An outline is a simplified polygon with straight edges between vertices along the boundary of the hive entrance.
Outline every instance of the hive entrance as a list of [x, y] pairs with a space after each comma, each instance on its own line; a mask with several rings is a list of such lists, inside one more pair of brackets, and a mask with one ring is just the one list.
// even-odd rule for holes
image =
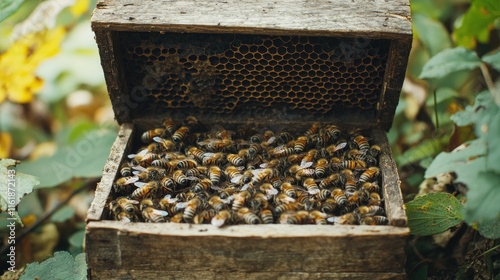
[[326, 119], [347, 110], [351, 115], [357, 112], [374, 116], [382, 89], [389, 45], [389, 40], [364, 40], [360, 39], [302, 36], [270, 36], [235, 34], [200, 34], [120, 32], [118, 37], [125, 68], [126, 83], [129, 91], [138, 88], [145, 91], [146, 96], [141, 102], [142, 112], [164, 112], [167, 107], [170, 112], [180, 111], [198, 114], [220, 116], [233, 116], [246, 118], [258, 115], [267, 116], [278, 110], [285, 111], [296, 119], [297, 116], [314, 116], [315, 120]]

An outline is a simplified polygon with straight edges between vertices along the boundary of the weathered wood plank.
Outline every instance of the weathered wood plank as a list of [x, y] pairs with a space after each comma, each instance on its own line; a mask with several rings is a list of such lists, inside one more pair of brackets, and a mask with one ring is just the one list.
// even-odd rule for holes
[[[224, 228], [217, 228], [210, 225], [168, 224], [146, 224], [142, 223], [124, 224], [112, 221], [88, 223], [87, 256], [90, 269], [104, 270], [113, 269], [136, 270], [150, 270], [155, 267], [164, 271], [215, 271], [226, 273], [234, 271], [245, 272], [263, 271], [276, 272], [306, 272], [310, 273], [325, 272], [383, 272], [402, 273], [404, 264], [404, 249], [409, 232], [407, 228], [384, 226], [328, 226], [306, 225], [237, 225]], [[109, 239], [114, 241], [102, 242]]]
[[405, 227], [407, 224], [407, 218], [404, 207], [404, 203], [400, 187], [401, 183], [399, 177], [396, 165], [392, 156], [392, 154], [386, 134], [380, 130], [372, 130], [372, 136], [380, 146], [382, 150], [382, 152], [379, 157], [379, 165], [382, 175], [382, 193], [385, 203], [385, 208], [387, 216], [389, 220], [389, 224], [394, 226]]
[[102, 219], [103, 210], [110, 193], [114, 180], [119, 169], [119, 166], [125, 156], [130, 149], [133, 132], [133, 125], [128, 124], [121, 125], [116, 139], [111, 148], [110, 154], [106, 163], [103, 169], [103, 176], [97, 186], [94, 199], [87, 213], [87, 221], [97, 221]]
[[266, 279], [289, 280], [316, 279], [346, 279], [359, 280], [374, 279], [379, 280], [406, 279], [405, 273], [378, 273], [374, 272], [358, 273], [326, 272], [313, 272], [309, 273], [303, 272], [275, 272], [271, 271], [267, 272], [241, 272], [235, 271], [227, 273], [221, 273], [218, 271], [198, 271], [194, 272], [178, 271], [169, 271], [168, 273], [152, 269], [153, 270], [116, 270], [90, 271], [90, 275], [91, 279], [121, 279], [125, 280], [130, 279], [218, 279], [238, 279], [259, 280]]
[[163, 31], [168, 30], [174, 32], [199, 32], [284, 35], [335, 36], [362, 36], [366, 38], [374, 38], [384, 36], [388, 38], [397, 38], [411, 36], [411, 18], [408, 0], [376, 0], [368, 2], [361, 0], [316, 0], [312, 1], [306, 0], [271, 1], [261, 0], [233, 0], [199, 1], [186, 0], [166, 1], [103, 0], [102, 0], [98, 4], [92, 18], [93, 29], [105, 28], [120, 31]]

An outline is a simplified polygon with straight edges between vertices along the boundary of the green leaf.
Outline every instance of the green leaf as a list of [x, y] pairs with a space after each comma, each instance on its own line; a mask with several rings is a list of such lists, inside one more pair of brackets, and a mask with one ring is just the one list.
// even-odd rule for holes
[[465, 182], [468, 188], [466, 196], [467, 200], [464, 206], [464, 219], [468, 224], [483, 223], [500, 219], [500, 175], [493, 172], [477, 172], [475, 175], [458, 177], [456, 181]]
[[496, 239], [500, 238], [500, 220], [498, 219], [495, 219], [491, 220], [486, 220], [478, 224], [478, 231], [485, 237], [491, 239]]
[[427, 139], [421, 142], [421, 144], [415, 147], [411, 148], [407, 150], [401, 155], [396, 158], [396, 160], [399, 166], [403, 166], [412, 163], [434, 156], [443, 150], [443, 145], [447, 143], [449, 138], [445, 137], [442, 137], [444, 138]]
[[72, 279], [76, 280], [80, 279], [82, 280], [87, 279], [87, 266], [85, 260], [85, 254], [81, 253], [74, 258], [67, 251], [62, 251], [58, 252], [55, 252], [53, 257], [46, 260], [40, 263], [35, 262], [27, 265], [25, 270], [20, 279], [22, 280], [43, 279], [50, 279], [63, 280]]
[[459, 23], [454, 32], [454, 35], [457, 45], [471, 49], [475, 48], [477, 40], [483, 43], [487, 43], [489, 39], [489, 33], [495, 19], [500, 16], [500, 1], [496, 0], [477, 0], [472, 2], [468, 10]]
[[495, 69], [498, 71], [500, 71], [500, 49], [497, 49], [497, 51], [493, 53], [485, 55], [482, 58], [482, 60], [490, 65]]
[[100, 129], [94, 129], [81, 134], [79, 139], [70, 144], [60, 146], [54, 155], [50, 157], [43, 157], [31, 162], [25, 162], [19, 166], [19, 170], [36, 175], [40, 181], [38, 188], [54, 187], [75, 177], [82, 178], [98, 177], [102, 175], [102, 169], [106, 161], [113, 143], [116, 137], [116, 133], [113, 129], [102, 128]]
[[429, 194], [416, 198], [406, 204], [406, 209], [408, 216], [408, 223], [411, 233], [412, 234], [422, 236], [431, 235], [443, 232], [452, 227], [457, 225], [463, 221], [462, 214], [462, 206], [457, 198], [450, 194], [446, 193], [429, 193]]
[[22, 4], [23, 4], [24, 0], [2, 0], [0, 3], [0, 22], [1, 22], [17, 11]]
[[84, 229], [76, 232], [70, 236], [68, 242], [69, 240], [70, 245], [74, 247], [81, 248], [83, 247], [83, 242], [85, 235], [85, 231]]
[[491, 95], [488, 91], [483, 91], [477, 95], [475, 101], [474, 105], [466, 107], [464, 111], [458, 112], [451, 116], [451, 119], [459, 126], [465, 126], [475, 124], [477, 124], [483, 113], [486, 108], [490, 107], [493, 101]]
[[413, 29], [417, 36], [429, 52], [432, 57], [444, 49], [452, 47], [452, 43], [448, 33], [444, 25], [439, 21], [426, 15], [422, 14], [414, 14], [413, 19]]
[[51, 216], [51, 220], [54, 222], [62, 223], [69, 219], [75, 215], [75, 209], [72, 207], [68, 205], [65, 205], [58, 210]]
[[[18, 205], [23, 196], [33, 191], [33, 187], [39, 184], [38, 179], [33, 176], [19, 172], [16, 167], [18, 161], [11, 159], [0, 159], [0, 212], [6, 211], [7, 209], [11, 209]], [[15, 214], [13, 211], [11, 215]]]
[[449, 153], [443, 152], [438, 155], [427, 169], [425, 174], [425, 178], [430, 178], [442, 173], [455, 171], [459, 177], [463, 174], [467, 174], [484, 170], [486, 167], [486, 161], [484, 156], [487, 152], [487, 145], [482, 139], [476, 139], [461, 146]]
[[475, 52], [466, 49], [462, 47], [457, 47], [459, 48], [447, 49], [432, 57], [424, 66], [422, 72], [418, 78], [423, 79], [442, 78], [449, 74], [463, 70], [472, 70], [478, 67], [481, 63], [481, 61]]

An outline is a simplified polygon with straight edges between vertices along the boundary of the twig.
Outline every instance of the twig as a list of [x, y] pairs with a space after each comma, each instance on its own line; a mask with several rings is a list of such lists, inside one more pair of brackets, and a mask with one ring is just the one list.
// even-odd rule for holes
[[481, 71], [487, 86], [495, 102], [499, 107], [500, 105], [500, 93], [498, 92], [489, 72], [488, 68], [485, 63], [481, 63], [480, 66]]
[[[51, 217], [54, 213], [67, 204], [72, 197], [84, 190], [89, 188], [93, 183], [96, 183], [96, 178], [87, 179], [82, 186], [75, 190], [71, 192], [71, 194], [52, 209], [50, 211], [46, 212], [37, 219], [35, 223], [21, 231], [16, 237], [15, 242], [17, 244], [26, 236], [42, 224]], [[9, 244], [5, 244], [0, 250], [0, 254], [3, 255], [9, 250], [10, 246]]]

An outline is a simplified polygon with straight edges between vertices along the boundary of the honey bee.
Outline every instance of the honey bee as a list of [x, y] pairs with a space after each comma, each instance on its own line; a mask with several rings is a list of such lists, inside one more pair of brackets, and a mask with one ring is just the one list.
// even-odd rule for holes
[[240, 210], [244, 206], [246, 202], [251, 196], [250, 192], [246, 190], [245, 190], [238, 193], [234, 194], [234, 199], [232, 205], [232, 210], [236, 212], [236, 211]]
[[328, 198], [321, 204], [320, 209], [322, 212], [332, 214], [337, 210], [338, 210], [340, 206], [338, 204], [336, 200], [332, 198]]
[[362, 225], [387, 225], [389, 221], [388, 221], [387, 217], [379, 215], [376, 215], [372, 216], [368, 216], [360, 219], [359, 222]]
[[295, 142], [294, 149], [295, 153], [302, 153], [305, 149], [308, 144], [308, 137], [306, 136], [299, 136]]
[[369, 167], [368, 169], [361, 174], [359, 178], [359, 182], [364, 183], [364, 182], [373, 181], [377, 180], [380, 174], [380, 169], [377, 167]]
[[250, 149], [240, 149], [237, 154], [240, 157], [245, 161], [246, 161], [251, 158], [252, 155], [251, 154], [249, 150]]
[[[345, 160], [338, 163], [337, 168], [334, 170], [343, 169], [347, 169], [351, 170], [360, 169], [364, 169], [366, 168], [366, 164], [364, 161], [358, 160]], [[332, 166], [333, 168], [333, 165]]]
[[176, 130], [173, 134], [171, 138], [174, 143], [177, 144], [181, 143], [186, 137], [189, 132], [190, 128], [186, 126], [182, 126]]
[[186, 186], [190, 180], [184, 175], [182, 170], [176, 170], [172, 175], [172, 177], [176, 184], [180, 186]]
[[300, 153], [302, 154], [293, 154], [288, 156], [286, 162], [291, 165], [296, 164], [297, 164], [301, 163], [303, 159], [306, 154], [304, 153]]
[[147, 198], [155, 196], [164, 196], [163, 192], [167, 192], [168, 190], [169, 189], [163, 187], [159, 181], [151, 181], [146, 183], [140, 182], [135, 182], [135, 184], [138, 188], [130, 195], [130, 198], [134, 199]]
[[262, 193], [257, 193], [250, 199], [249, 203], [252, 209], [256, 211], [260, 210], [258, 209], [268, 208], [269, 202], [268, 204], [268, 199], [266, 195]]
[[366, 190], [371, 193], [378, 192], [376, 193], [380, 192], [380, 187], [377, 182], [365, 182], [363, 183], [362, 183], [360, 188], [364, 190]]
[[226, 210], [221, 210], [223, 211], [219, 211], [213, 218], [212, 217], [211, 224], [217, 227], [221, 227], [224, 225], [230, 224], [232, 222], [233, 218], [233, 217], [230, 211]]
[[322, 200], [323, 201], [330, 197], [331, 195], [331, 191], [327, 189], [321, 189], [319, 193], [317, 195], [318, 199]]
[[345, 184], [345, 195], [348, 197], [352, 195], [357, 189], [357, 182], [355, 180], [351, 179], [347, 179], [346, 183]]
[[286, 213], [281, 214], [279, 219], [279, 223], [284, 224], [307, 224], [309, 221], [309, 212], [307, 211], [301, 210], [301, 211]]
[[339, 128], [337, 126], [333, 125], [329, 125], [323, 129], [323, 133], [327, 135], [334, 140], [339, 138], [341, 134], [341, 132]]
[[[301, 168], [299, 167], [297, 171], [295, 173], [295, 177], [297, 180], [301, 180], [305, 178], [309, 178], [314, 177], [316, 173], [314, 168]], [[294, 170], [293, 165], [289, 170], [291, 169]]]
[[307, 136], [313, 136], [311, 135], [316, 134], [320, 131], [321, 125], [320, 123], [313, 123], [310, 128], [305, 131], [304, 135]]
[[129, 176], [127, 177], [121, 177], [114, 182], [113, 187], [115, 191], [115, 192], [120, 193], [129, 189], [133, 186], [133, 184], [139, 180], [139, 178], [135, 176]]
[[204, 191], [208, 191], [212, 186], [212, 181], [208, 178], [204, 178], [199, 181], [192, 187], [192, 191], [195, 193], [199, 193]]
[[206, 149], [211, 152], [220, 152], [229, 151], [233, 150], [234, 146], [234, 141], [230, 139], [221, 139], [213, 138], [215, 139], [211, 139], [201, 142], [197, 142], [200, 144], [206, 146]]
[[281, 215], [282, 213], [289, 212], [294, 212], [302, 207], [302, 205], [296, 201], [297, 202], [284, 204], [279, 205], [274, 208], [274, 214], [277, 216]]
[[221, 199], [227, 199], [233, 195], [239, 190], [233, 186], [231, 186], [221, 189], [220, 188], [218, 192]]
[[163, 122], [163, 126], [166, 132], [168, 132], [168, 135], [173, 135], [175, 131], [176, 126], [172, 119], [173, 118], [166, 118]]
[[186, 158], [186, 159], [181, 160], [177, 162], [177, 167], [180, 169], [185, 170], [195, 168], [199, 165], [198, 164], [196, 160], [190, 158]]
[[132, 171], [131, 166], [127, 163], [125, 163], [121, 165], [120, 169], [120, 173], [122, 177], [127, 177], [132, 175]]
[[[261, 183], [266, 182], [271, 178], [273, 177], [274, 173], [273, 169], [267, 168], [263, 169], [261, 169], [251, 170], [251, 174], [252, 174], [250, 182], [255, 185], [257, 185]], [[251, 175], [246, 172], [243, 174], [249, 176]]]
[[315, 170], [315, 174], [318, 178], [322, 177], [326, 175], [326, 170], [328, 166], [329, 163], [327, 159], [325, 158], [321, 158], [319, 159], [318, 159], [314, 166]]
[[164, 159], [158, 159], [153, 161], [152, 160], [151, 166], [165, 169], [166, 174], [167, 173], [171, 173], [175, 168], [175, 165], [172, 163]]
[[274, 197], [275, 206], [276, 205], [278, 205], [292, 203], [296, 201], [294, 198], [289, 196], [285, 193], [280, 193]]
[[339, 188], [336, 188], [331, 191], [331, 196], [335, 201], [338, 205], [342, 206], [346, 205], [347, 201], [347, 198], [343, 190]]
[[145, 168], [141, 166], [133, 166], [135, 167], [134, 168], [134, 169], [138, 170], [133, 172], [135, 176], [144, 181], [159, 180], [166, 176], [166, 172], [165, 169], [152, 166]]
[[304, 157], [301, 162], [314, 162], [318, 153], [318, 150], [316, 149], [312, 149], [308, 151]]
[[346, 147], [347, 146], [347, 142], [341, 142], [337, 144], [333, 144], [326, 147], [325, 149], [329, 156], [332, 157], [336, 155], [336, 152], [340, 151]]
[[137, 220], [136, 216], [130, 213], [126, 212], [119, 212], [119, 213], [115, 215], [115, 220], [117, 220], [124, 223], [133, 222]]
[[359, 207], [355, 209], [353, 213], [360, 218], [365, 218], [363, 217], [378, 215], [382, 215], [385, 213], [384, 209], [380, 206], [374, 205], [370, 205], [372, 206], [359, 206]]
[[321, 212], [317, 210], [314, 210], [309, 213], [309, 220], [318, 225], [326, 225], [327, 223], [327, 219], [328, 215], [325, 213]]
[[185, 173], [186, 177], [204, 177], [207, 173], [208, 175], [208, 168], [204, 166], [197, 166], [197, 167], [190, 169], [188, 169]]
[[320, 180], [319, 186], [321, 189], [325, 189], [333, 186], [334, 187], [338, 187], [340, 183], [340, 176], [338, 173], [334, 173], [325, 178]]
[[290, 156], [290, 155], [295, 153], [295, 151], [294, 147], [287, 147], [283, 145], [280, 145], [270, 151], [270, 154], [275, 158], [281, 158]]
[[178, 213], [176, 214], [170, 218], [169, 222], [174, 223], [182, 223], [183, 221], [183, 213]]
[[152, 142], [154, 137], [156, 137], [163, 136], [164, 132], [164, 129], [158, 128], [150, 130], [149, 130], [145, 132], [141, 135], [141, 141], [147, 144]]
[[248, 148], [248, 153], [250, 157], [250, 158], [254, 158], [257, 154], [259, 154], [264, 150], [262, 146], [258, 143], [252, 143]]
[[186, 208], [184, 209], [183, 216], [184, 221], [189, 222], [191, 222], [193, 219], [199, 207], [202, 203], [202, 202], [199, 197], [195, 197], [193, 198], [187, 202]]
[[264, 183], [259, 186], [259, 190], [264, 193], [268, 195], [268, 196], [272, 196], [277, 194], [278, 192], [278, 190], [273, 187], [270, 183]]
[[362, 203], [367, 202], [369, 197], [369, 193], [360, 190], [356, 190], [348, 197], [348, 201], [347, 204], [350, 205], [354, 206], [358, 206]]
[[339, 216], [335, 216], [327, 218], [327, 221], [333, 223], [333, 224], [348, 225], [353, 225], [357, 224], [357, 220], [354, 214], [352, 213], [346, 213], [346, 214]]
[[381, 147], [378, 145], [372, 145], [369, 150], [368, 153], [371, 156], [375, 158], [379, 158], [377, 157], [380, 155], [381, 151]]
[[136, 209], [136, 204], [140, 204], [139, 203], [138, 201], [129, 199], [125, 197], [120, 197], [115, 200], [117, 205], [122, 209], [127, 212], [129, 213], [133, 213]]
[[152, 207], [148, 205], [148, 206], [143, 207], [141, 211], [142, 215], [142, 216], [146, 222], [151, 222], [155, 223], [166, 222], [166, 221], [165, 217], [168, 216], [168, 212], [163, 210], [159, 210]]
[[379, 193], [375, 192], [371, 192], [373, 193], [370, 193], [368, 201], [368, 206], [376, 205], [377, 206], [381, 206], [382, 202], [382, 198], [381, 198]]
[[212, 166], [210, 166], [208, 170], [208, 175], [213, 185], [218, 185], [221, 179], [222, 170], [217, 166], [215, 165]]
[[261, 219], [264, 224], [270, 224], [274, 223], [274, 217], [272, 211], [268, 209], [264, 209], [259, 212], [260, 216]]
[[153, 138], [153, 140], [161, 146], [161, 148], [156, 147], [156, 151], [159, 152], [159, 151], [166, 152], [174, 151], [175, 149], [175, 144], [173, 141], [159, 137], [158, 136]]
[[209, 198], [208, 202], [210, 206], [217, 211], [221, 211], [227, 209], [229, 204], [231, 200], [229, 199], [223, 199], [216, 195], [214, 195]]
[[193, 217], [193, 223], [196, 224], [200, 224], [209, 223], [217, 214], [217, 212], [213, 209], [206, 209], [197, 214]]
[[203, 158], [202, 163], [204, 166], [208, 166], [215, 165], [221, 166], [224, 162], [225, 158], [224, 154], [220, 152], [216, 153], [212, 153], [208, 152], [210, 153], [205, 153], [205, 157]]
[[227, 154], [226, 158], [228, 162], [234, 165], [235, 166], [241, 166], [245, 164], [245, 160], [237, 154]]
[[187, 152], [186, 154], [189, 156], [192, 156], [201, 162], [203, 162], [203, 160], [205, 156], [205, 152], [202, 150], [196, 147], [190, 147]]
[[280, 187], [281, 191], [289, 197], [291, 198], [295, 198], [297, 197], [297, 193], [294, 186], [289, 182], [283, 182]]
[[244, 208], [240, 208], [237, 213], [239, 219], [243, 221], [247, 224], [258, 224], [262, 223], [261, 219], [248, 208], [246, 207], [242, 207]]
[[368, 140], [363, 136], [361, 135], [357, 135], [353, 140], [356, 145], [360, 151], [365, 152], [367, 152], [370, 148], [370, 146]]
[[[170, 211], [175, 204], [177, 203], [178, 199], [179, 198], [172, 198], [170, 194], [168, 194], [164, 196], [158, 203], [159, 208], [162, 210]], [[168, 213], [171, 214], [173, 214], [173, 212]]]
[[306, 178], [303, 183], [303, 187], [305, 187], [310, 195], [315, 195], [321, 192], [318, 186], [313, 178]]

